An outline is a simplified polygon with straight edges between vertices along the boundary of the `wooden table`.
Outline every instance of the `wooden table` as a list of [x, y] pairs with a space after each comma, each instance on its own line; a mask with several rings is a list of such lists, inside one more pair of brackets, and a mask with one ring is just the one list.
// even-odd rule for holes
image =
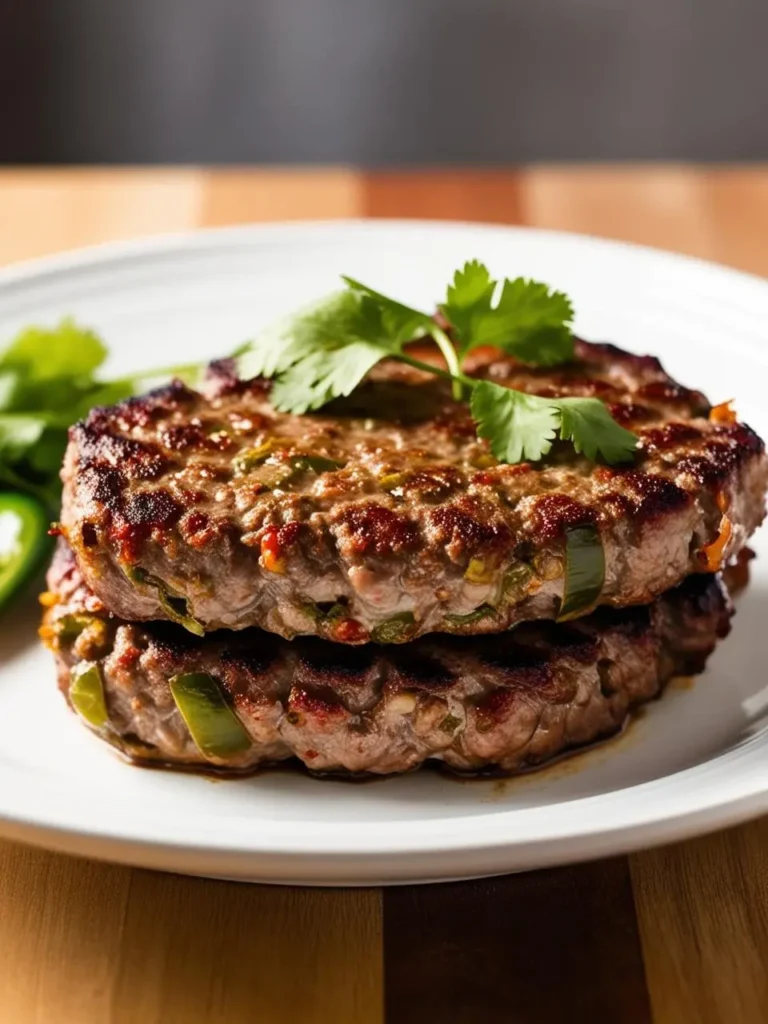
[[[0, 842], [0, 1020], [5, 1024], [240, 1024], [244, 1022], [324, 1024], [528, 1022], [558, 1021], [753, 1024], [768, 1020], [768, 819], [714, 836], [626, 858], [482, 882], [402, 889], [333, 891], [285, 889], [203, 881], [87, 862]], [[768, 168], [701, 169], [683, 166], [573, 168], [544, 166], [524, 171], [365, 173], [349, 170], [229, 170], [0, 171], [0, 263], [109, 239], [239, 221], [362, 216], [440, 217], [531, 224], [628, 239], [706, 257], [768, 276]]]

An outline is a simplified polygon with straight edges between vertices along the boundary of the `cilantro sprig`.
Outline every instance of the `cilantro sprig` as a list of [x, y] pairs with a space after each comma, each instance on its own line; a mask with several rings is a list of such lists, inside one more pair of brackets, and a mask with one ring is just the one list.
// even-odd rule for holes
[[97, 375], [107, 355], [107, 348], [95, 333], [66, 318], [57, 327], [50, 329], [31, 327], [24, 330], [0, 353], [0, 488], [32, 494], [55, 511], [60, 491], [59, 473], [66, 444], [68, 427], [95, 406], [108, 405], [176, 375], [196, 380], [200, 367], [182, 366], [149, 374], [133, 375], [111, 380], [101, 380]]
[[[349, 277], [342, 278], [346, 287], [301, 310], [259, 335], [238, 357], [241, 376], [275, 378], [271, 399], [277, 410], [300, 414], [321, 408], [333, 399], [348, 396], [379, 361], [392, 358], [449, 380], [457, 401], [467, 396], [479, 437], [487, 439], [494, 455], [502, 462], [538, 461], [549, 452], [557, 435], [593, 461], [599, 458], [613, 464], [632, 460], [638, 442], [636, 435], [617, 424], [602, 401], [592, 398], [543, 398], [469, 376], [462, 371], [467, 355], [478, 346], [493, 346], [529, 365], [551, 366], [571, 360], [575, 349], [572, 331], [573, 308], [567, 296], [541, 283], [521, 278], [495, 281], [482, 263], [473, 260], [456, 272], [438, 309], [450, 329], [445, 330], [431, 314], [405, 305]], [[443, 354], [445, 368], [414, 359], [405, 348], [408, 341], [431, 338]]]

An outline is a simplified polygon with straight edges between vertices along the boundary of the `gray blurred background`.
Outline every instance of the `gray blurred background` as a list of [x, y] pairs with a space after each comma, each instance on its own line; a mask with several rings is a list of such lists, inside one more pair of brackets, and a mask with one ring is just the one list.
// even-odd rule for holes
[[368, 165], [446, 163], [487, 164], [536, 160], [651, 158], [721, 160], [768, 158], [768, 0], [256, 0], [0, 0], [0, 163], [67, 162], [345, 162]]

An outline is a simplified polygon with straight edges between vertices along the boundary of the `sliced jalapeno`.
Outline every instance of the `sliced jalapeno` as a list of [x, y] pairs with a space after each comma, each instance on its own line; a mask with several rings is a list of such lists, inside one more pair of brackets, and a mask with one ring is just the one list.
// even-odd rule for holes
[[260, 445], [254, 448], [245, 449], [236, 455], [232, 461], [232, 466], [236, 473], [245, 474], [262, 465], [266, 460], [279, 446], [278, 442], [274, 439], [269, 439]]
[[126, 575], [131, 582], [151, 587], [156, 591], [159, 603], [169, 619], [181, 625], [189, 631], [198, 636], [205, 636], [205, 629], [203, 624], [188, 613], [186, 599], [175, 593], [161, 580], [137, 566], [129, 566], [124, 569]]
[[570, 528], [566, 534], [566, 557], [564, 593], [557, 619], [563, 621], [581, 616], [592, 609], [599, 599], [604, 585], [605, 573], [605, 557], [603, 545], [598, 531], [593, 524]]
[[298, 472], [307, 471], [311, 471], [317, 474], [342, 468], [344, 464], [341, 462], [321, 456], [298, 456], [291, 459], [290, 464], [294, 471]]
[[37, 569], [48, 546], [47, 538], [48, 520], [44, 509], [38, 502], [24, 494], [13, 492], [0, 492], [0, 607], [4, 604]]
[[223, 759], [248, 749], [251, 743], [247, 732], [227, 701], [218, 681], [208, 673], [192, 672], [177, 675], [171, 678], [169, 683], [172, 695], [194, 741], [203, 755], [208, 758], [213, 757]]
[[56, 620], [53, 625], [53, 629], [58, 640], [64, 643], [76, 640], [79, 635], [87, 628], [97, 621], [95, 616], [79, 613], [69, 613]]
[[98, 665], [92, 662], [77, 666], [73, 671], [69, 691], [69, 698], [74, 709], [89, 725], [99, 729], [104, 728], [109, 722], [101, 674]]

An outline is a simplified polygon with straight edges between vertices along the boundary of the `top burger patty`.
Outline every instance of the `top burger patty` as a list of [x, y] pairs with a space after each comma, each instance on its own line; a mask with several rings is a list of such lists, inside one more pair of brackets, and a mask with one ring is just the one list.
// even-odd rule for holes
[[502, 631], [521, 619], [555, 618], [563, 599], [566, 538], [570, 530], [589, 524], [598, 531], [605, 551], [605, 581], [599, 603], [619, 606], [649, 602], [694, 571], [711, 570], [736, 553], [763, 518], [768, 466], [761, 438], [721, 409], [712, 412], [705, 396], [674, 383], [655, 358], [634, 356], [612, 346], [577, 342], [575, 361], [554, 369], [532, 369], [487, 350], [470, 368], [471, 374], [543, 396], [596, 396], [642, 440], [634, 464], [620, 468], [594, 464], [559, 443], [541, 464], [500, 465], [478, 439], [466, 405], [454, 402], [444, 382], [400, 364], [383, 363], [349, 399], [305, 417], [276, 413], [269, 403], [269, 381], [239, 382], [229, 361], [214, 363], [200, 394], [179, 383], [97, 411], [73, 428], [65, 463], [62, 527], [90, 587], [114, 614], [126, 620], [177, 619], [195, 631], [258, 626], [282, 635], [317, 634], [338, 642], [401, 641], [432, 631], [475, 633]]

